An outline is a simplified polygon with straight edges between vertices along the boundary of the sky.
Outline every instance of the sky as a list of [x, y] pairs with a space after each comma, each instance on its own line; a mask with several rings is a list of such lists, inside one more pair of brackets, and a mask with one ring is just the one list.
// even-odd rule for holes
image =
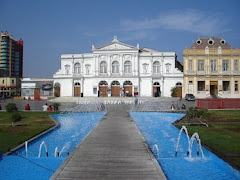
[[172, 52], [176, 52], [179, 61], [182, 62], [182, 53], [184, 48], [189, 48], [194, 41], [199, 37], [223, 37], [233, 48], [240, 48], [240, 0], [154, 0], [50, 0], [0, 0], [0, 31], [7, 32], [13, 36], [15, 40], [22, 38], [24, 42], [24, 77], [39, 78], [52, 78], [53, 74], [60, 68], [60, 61], [61, 54], [72, 54], [91, 53], [92, 45], [99, 46], [111, 42], [114, 36], [117, 36], [119, 41], [133, 46], [140, 45], [140, 49], [146, 47], [164, 52], [168, 51]]

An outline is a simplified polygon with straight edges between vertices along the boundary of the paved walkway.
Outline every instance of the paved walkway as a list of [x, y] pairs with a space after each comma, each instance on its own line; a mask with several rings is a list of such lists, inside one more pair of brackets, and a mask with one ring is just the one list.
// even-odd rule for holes
[[135, 124], [128, 114], [129, 105], [108, 105], [108, 114], [80, 145], [73, 151], [59, 169], [54, 174], [51, 179], [148, 179], [146, 180], [155, 179], [166, 179], [160, 167], [145, 143], [143, 138]]

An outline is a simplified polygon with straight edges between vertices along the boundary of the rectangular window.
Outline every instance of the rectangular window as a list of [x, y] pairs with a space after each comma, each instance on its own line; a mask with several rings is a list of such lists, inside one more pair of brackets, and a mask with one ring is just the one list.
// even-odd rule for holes
[[227, 60], [223, 60], [222, 65], [223, 71], [229, 71], [229, 61]]
[[237, 72], [238, 72], [238, 60], [234, 60], [234, 71]]
[[205, 91], [205, 81], [198, 81], [198, 91]]
[[235, 81], [235, 91], [238, 91], [238, 81]]
[[223, 91], [230, 91], [230, 81], [223, 81]]
[[12, 79], [12, 84], [14, 84], [14, 79]]
[[211, 72], [216, 72], [216, 60], [211, 60], [210, 62], [211, 68]]
[[192, 60], [189, 60], [188, 69], [190, 71], [192, 71]]
[[192, 84], [194, 82], [190, 81], [189, 80], [189, 84]]
[[204, 61], [202, 60], [198, 60], [198, 71], [204, 71]]

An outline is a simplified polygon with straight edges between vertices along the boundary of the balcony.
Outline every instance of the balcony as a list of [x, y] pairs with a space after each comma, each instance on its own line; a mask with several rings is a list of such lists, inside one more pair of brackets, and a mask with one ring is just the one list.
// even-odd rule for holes
[[0, 43], [3, 45], [8, 45], [10, 43], [5, 41]]
[[8, 49], [2, 48], [1, 47], [1, 52], [8, 52]]

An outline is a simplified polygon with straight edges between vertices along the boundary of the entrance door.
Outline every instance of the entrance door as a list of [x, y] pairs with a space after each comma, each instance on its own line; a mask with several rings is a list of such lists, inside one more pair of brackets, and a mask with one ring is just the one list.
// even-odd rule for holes
[[153, 97], [160, 97], [161, 95], [160, 87], [160, 83], [159, 82], [155, 82], [153, 85]]
[[111, 84], [111, 96], [115, 97], [119, 97], [120, 95], [120, 83], [117, 81], [113, 81]]
[[153, 96], [156, 97], [160, 97], [161, 96], [160, 93], [161, 95], [160, 91], [160, 87], [153, 87]]
[[210, 94], [213, 95], [217, 95], [217, 90], [218, 82], [216, 81], [211, 81], [210, 84]]
[[81, 84], [78, 82], [77, 81], [74, 85], [74, 97], [80, 97], [81, 95]]
[[99, 86], [99, 96], [102, 97], [107, 97], [108, 96], [107, 92], [108, 88], [108, 86]]
[[74, 97], [80, 97], [81, 93], [81, 88], [79, 87], [74, 87]]
[[131, 97], [132, 95], [132, 86], [124, 86], [124, 95], [127, 97]]
[[120, 95], [120, 86], [112, 86], [111, 88], [111, 92], [112, 92], [111, 96], [115, 97], [119, 97]]
[[40, 100], [40, 88], [35, 88], [34, 91], [34, 100]]
[[177, 94], [177, 98], [178, 97], [182, 98], [182, 87], [176, 87]]
[[60, 97], [60, 84], [59, 83], [55, 83], [54, 88], [54, 97]]

